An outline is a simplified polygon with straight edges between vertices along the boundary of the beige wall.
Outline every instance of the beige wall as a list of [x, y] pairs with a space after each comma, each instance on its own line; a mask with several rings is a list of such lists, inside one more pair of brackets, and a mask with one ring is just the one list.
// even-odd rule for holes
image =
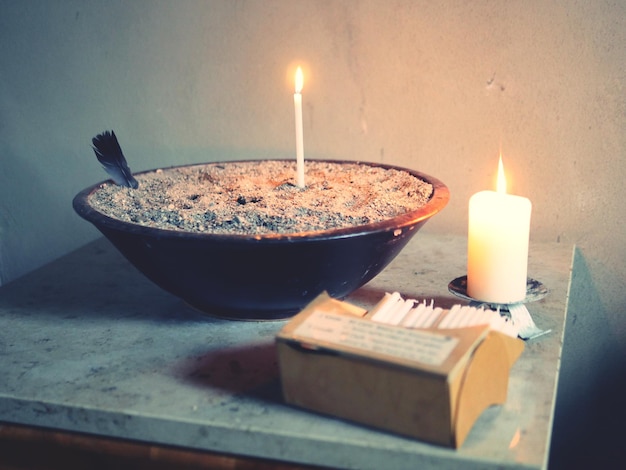
[[[565, 405], [577, 403], [576, 377], [593, 378], [599, 362], [615, 363], [623, 357], [626, 334], [626, 227], [622, 222], [626, 192], [626, 2], [622, 1], [351, 1], [17, 1], [2, 1], [0, 22], [0, 283], [4, 283], [98, 236], [71, 212], [71, 198], [79, 189], [105, 178], [89, 150], [90, 137], [105, 129], [115, 128], [134, 170], [222, 158], [290, 156], [294, 153], [292, 70], [295, 63], [305, 64], [305, 151], [307, 156], [380, 161], [418, 169], [442, 179], [453, 194], [449, 206], [426, 226], [428, 231], [465, 234], [468, 198], [473, 192], [493, 187], [498, 154], [501, 148], [512, 192], [529, 197], [534, 205], [531, 240], [577, 244], [588, 281], [577, 285], [577, 304], [571, 306], [563, 389]], [[574, 373], [581, 352], [586, 352], [585, 370]]]

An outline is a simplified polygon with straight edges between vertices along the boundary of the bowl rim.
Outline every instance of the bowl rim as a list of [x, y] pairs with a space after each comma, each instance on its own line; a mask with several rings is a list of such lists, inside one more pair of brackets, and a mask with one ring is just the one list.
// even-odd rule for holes
[[[289, 233], [276, 233], [252, 235], [248, 234], [207, 233], [150, 227], [113, 218], [97, 210], [88, 203], [89, 196], [106, 183], [114, 183], [111, 179], [101, 181], [82, 190], [73, 198], [73, 207], [79, 216], [99, 227], [153, 237], [174, 239], [181, 238], [189, 239], [255, 243], [270, 242], [298, 241], [302, 242], [354, 237], [359, 235], [403, 229], [412, 226], [433, 216], [444, 208], [449, 202], [450, 192], [447, 186], [438, 179], [419, 171], [391, 164], [354, 160], [318, 159], [307, 159], [311, 161], [344, 164], [361, 164], [388, 169], [404, 171], [432, 185], [433, 191], [428, 202], [417, 209], [377, 222], [342, 228], [334, 228], [325, 230]], [[260, 161], [292, 161], [292, 159], [267, 158], [263, 159], [249, 159], [218, 161], [184, 164], [145, 170], [134, 174], [139, 175], [161, 170], [165, 171], [178, 168], [188, 168], [213, 164], [242, 163]]]

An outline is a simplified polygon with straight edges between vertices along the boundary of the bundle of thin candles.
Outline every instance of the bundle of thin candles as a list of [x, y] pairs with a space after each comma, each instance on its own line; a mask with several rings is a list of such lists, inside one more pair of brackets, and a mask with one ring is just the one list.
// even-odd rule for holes
[[444, 329], [461, 328], [482, 325], [489, 325], [491, 329], [495, 330], [513, 337], [518, 337], [518, 329], [509, 317], [501, 315], [499, 311], [495, 311], [484, 307], [464, 306], [457, 304], [448, 310], [439, 307], [435, 307], [432, 299], [428, 305], [426, 299], [421, 302], [413, 299], [403, 299], [398, 292], [386, 293], [382, 300], [365, 316], [373, 321], [410, 328], [431, 328]]

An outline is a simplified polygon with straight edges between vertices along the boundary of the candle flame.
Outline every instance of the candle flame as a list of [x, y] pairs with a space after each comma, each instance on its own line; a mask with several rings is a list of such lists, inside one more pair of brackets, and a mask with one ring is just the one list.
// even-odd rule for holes
[[498, 193], [502, 193], [502, 194], [506, 193], [506, 180], [503, 167], [502, 156], [500, 155], [498, 166], [497, 185], [496, 189]]
[[301, 67], [299, 66], [296, 71], [295, 78], [295, 92], [297, 93], [301, 93], [303, 86], [303, 75]]

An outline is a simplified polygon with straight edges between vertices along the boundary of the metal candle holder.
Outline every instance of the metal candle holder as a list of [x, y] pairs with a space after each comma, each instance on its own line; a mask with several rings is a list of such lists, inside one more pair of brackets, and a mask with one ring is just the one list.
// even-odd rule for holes
[[484, 307], [498, 311], [502, 314], [507, 315], [515, 323], [520, 324], [519, 336], [523, 339], [531, 339], [547, 333], [551, 330], [542, 330], [537, 327], [524, 304], [536, 301], [545, 297], [549, 292], [547, 288], [541, 282], [531, 278], [527, 278], [526, 295], [523, 301], [507, 304], [487, 302], [470, 297], [467, 292], [467, 275], [452, 280], [448, 285], [448, 290], [453, 294], [470, 302], [470, 306], [479, 308]]
[[[487, 302], [470, 297], [467, 292], [467, 276], [465, 275], [452, 280], [448, 285], [448, 288], [451, 293], [459, 297], [469, 301], [471, 305], [476, 307], [483, 306], [491, 308], [495, 310], [498, 309], [508, 311], [508, 306], [511, 304], [503, 304]], [[514, 303], [530, 303], [544, 298], [549, 292], [547, 288], [541, 282], [531, 278], [527, 278], [526, 295], [523, 301]]]

